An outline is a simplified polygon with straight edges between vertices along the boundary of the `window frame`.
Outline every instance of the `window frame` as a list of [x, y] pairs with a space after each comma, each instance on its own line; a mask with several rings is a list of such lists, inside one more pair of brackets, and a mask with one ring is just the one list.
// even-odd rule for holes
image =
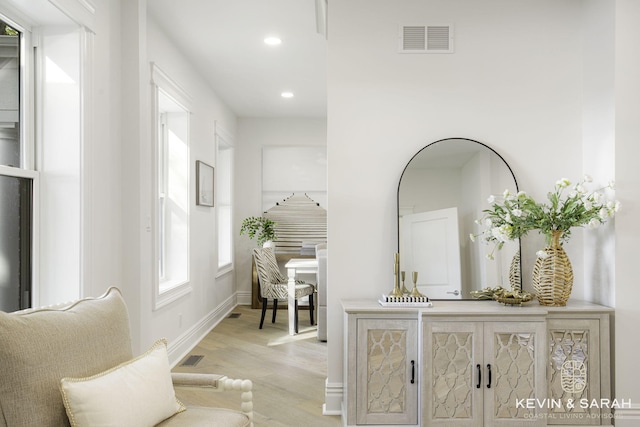
[[[154, 233], [152, 237], [153, 245], [153, 310], [157, 310], [192, 292], [192, 286], [190, 280], [190, 214], [192, 198], [190, 170], [191, 159], [190, 154], [190, 119], [192, 108], [191, 96], [154, 63], [151, 63], [152, 102], [153, 130], [152, 140], [153, 162], [152, 170], [153, 194], [152, 221]], [[186, 223], [187, 227], [186, 234], [187, 246], [185, 278], [178, 281], [165, 289], [162, 285], [163, 281], [160, 275], [160, 264], [159, 259], [161, 252], [160, 245], [162, 241], [160, 234], [160, 197], [159, 162], [161, 154], [159, 147], [161, 116], [159, 109], [160, 92], [184, 109], [186, 114], [186, 133], [187, 157], [185, 174], [187, 181]]]
[[20, 33], [19, 48], [19, 72], [18, 83], [19, 95], [18, 104], [20, 157], [20, 164], [16, 167], [0, 165], [0, 175], [13, 178], [28, 179], [32, 181], [31, 222], [31, 252], [30, 256], [31, 264], [31, 277], [29, 303], [31, 307], [41, 306], [40, 297], [40, 225], [40, 173], [36, 170], [35, 153], [35, 141], [34, 137], [38, 124], [35, 120], [35, 60], [36, 53], [34, 49], [32, 30], [27, 22], [19, 22], [19, 18], [10, 15], [11, 11], [6, 11], [0, 14], [1, 19]]
[[[224, 194], [221, 185], [228, 184], [229, 199], [227, 204], [218, 196], [216, 199], [216, 229], [217, 251], [217, 271], [216, 278], [234, 271], [234, 241], [233, 237], [234, 223], [233, 219], [234, 215], [233, 185], [234, 167], [234, 143], [232, 135], [216, 123], [215, 130], [216, 154], [216, 195]], [[228, 205], [229, 211], [229, 247], [230, 259], [228, 263], [220, 264], [221, 226], [221, 219], [220, 210]], [[229, 150], [229, 158], [228, 177], [220, 176], [221, 171], [225, 169], [220, 167], [220, 156], [219, 154], [222, 149]]]

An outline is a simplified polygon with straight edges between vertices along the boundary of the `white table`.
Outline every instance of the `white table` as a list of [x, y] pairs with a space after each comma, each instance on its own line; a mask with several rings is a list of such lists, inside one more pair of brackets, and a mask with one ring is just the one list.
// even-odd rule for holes
[[297, 274], [316, 274], [318, 269], [318, 262], [316, 258], [292, 258], [284, 265], [287, 270], [288, 282], [288, 317], [289, 335], [295, 335], [295, 287]]

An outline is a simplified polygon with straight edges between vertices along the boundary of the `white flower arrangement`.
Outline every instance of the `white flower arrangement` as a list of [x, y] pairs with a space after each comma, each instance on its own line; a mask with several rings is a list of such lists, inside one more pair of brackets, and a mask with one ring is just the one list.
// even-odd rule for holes
[[[493, 207], [483, 211], [484, 216], [475, 222], [485, 228], [480, 234], [471, 234], [470, 239], [475, 242], [479, 238], [484, 244], [495, 243], [494, 250], [486, 256], [491, 260], [496, 249], [501, 249], [505, 242], [522, 237], [532, 230], [536, 230], [546, 236], [549, 242], [553, 231], [562, 231], [562, 239], [566, 241], [570, 237], [571, 228], [581, 226], [593, 229], [615, 216], [621, 207], [620, 202], [607, 200], [602, 192], [607, 188], [614, 189], [614, 184], [611, 180], [607, 187], [589, 193], [586, 189], [586, 184], [593, 182], [590, 176], [586, 175], [583, 180], [571, 187], [571, 182], [564, 177], [555, 183], [554, 191], [547, 193], [548, 202], [538, 203], [524, 191], [520, 191], [515, 195], [511, 195], [509, 191], [505, 190], [501, 197], [491, 195], [487, 200]], [[544, 251], [539, 251], [538, 256], [545, 257]]]

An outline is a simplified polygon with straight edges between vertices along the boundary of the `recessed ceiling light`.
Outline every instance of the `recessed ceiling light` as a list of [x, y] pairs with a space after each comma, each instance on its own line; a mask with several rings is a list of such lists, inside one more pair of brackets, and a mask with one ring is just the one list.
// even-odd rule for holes
[[291, 92], [282, 92], [281, 95], [281, 97], [286, 98], [293, 98], [294, 96], [295, 95]]
[[268, 45], [273, 46], [279, 45], [283, 42], [282, 41], [280, 38], [271, 36], [264, 39], [264, 43]]

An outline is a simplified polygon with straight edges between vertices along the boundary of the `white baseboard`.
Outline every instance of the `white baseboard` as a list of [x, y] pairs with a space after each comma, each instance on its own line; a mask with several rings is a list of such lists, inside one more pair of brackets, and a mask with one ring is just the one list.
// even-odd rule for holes
[[330, 383], [327, 381], [325, 381], [325, 403], [323, 406], [323, 415], [342, 415], [343, 387], [343, 383]]
[[214, 327], [230, 314], [233, 309], [238, 305], [237, 300], [237, 295], [234, 294], [223, 302], [197, 323], [176, 339], [169, 343], [167, 350], [170, 365], [172, 368], [186, 356]]
[[251, 292], [244, 291], [246, 292], [237, 292], [237, 304], [240, 305], [251, 305], [252, 303], [252, 296]]
[[639, 421], [640, 419], [640, 404], [631, 404], [631, 407], [619, 408], [614, 409], [614, 418], [616, 426], [636, 426], [640, 425]]

